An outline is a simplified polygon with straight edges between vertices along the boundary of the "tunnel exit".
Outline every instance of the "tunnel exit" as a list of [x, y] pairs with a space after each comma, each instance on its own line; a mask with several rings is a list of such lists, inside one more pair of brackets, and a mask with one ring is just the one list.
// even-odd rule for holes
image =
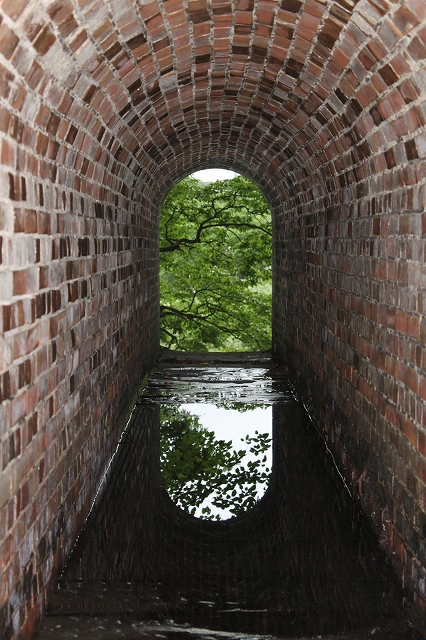
[[[270, 208], [260, 188], [243, 176], [217, 169], [198, 172], [176, 184], [166, 197], [160, 216], [160, 310], [161, 346], [180, 351], [247, 351], [271, 349], [272, 343], [272, 225]], [[224, 173], [226, 179], [208, 179]]]

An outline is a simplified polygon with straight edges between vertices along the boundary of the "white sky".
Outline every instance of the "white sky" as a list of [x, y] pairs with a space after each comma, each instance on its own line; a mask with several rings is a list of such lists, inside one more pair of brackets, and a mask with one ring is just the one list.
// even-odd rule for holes
[[[256, 430], [260, 433], [268, 433], [272, 438], [272, 405], [264, 407], [254, 407], [253, 409], [242, 412], [232, 409], [227, 409], [206, 403], [190, 403], [181, 405], [181, 409], [187, 410], [193, 415], [199, 416], [202, 426], [214, 432], [217, 439], [222, 439], [227, 441], [231, 440], [235, 449], [244, 448], [240, 440], [247, 435], [254, 436]], [[270, 450], [268, 456], [268, 466], [272, 465], [272, 451]]]
[[191, 175], [197, 179], [204, 182], [214, 182], [218, 180], [225, 180], [234, 178], [238, 174], [232, 171], [227, 170], [223, 169], [216, 168], [212, 169], [200, 170]]

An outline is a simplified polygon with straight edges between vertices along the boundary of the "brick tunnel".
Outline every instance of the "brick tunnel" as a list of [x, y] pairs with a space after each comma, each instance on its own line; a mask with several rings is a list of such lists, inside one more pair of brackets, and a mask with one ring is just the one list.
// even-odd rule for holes
[[411, 604], [426, 615], [426, 317], [426, 211], [426, 2], [417, 0], [0, 0], [0, 119], [1, 141], [0, 194], [0, 434], [1, 456], [0, 515], [0, 625], [6, 638], [30, 638], [40, 619], [52, 585], [72, 547], [137, 396], [159, 353], [158, 221], [163, 200], [172, 186], [189, 173], [208, 167], [230, 168], [248, 177], [265, 192], [273, 219], [273, 352], [275, 361], [285, 363], [313, 420], [332, 451], [347, 482], [370, 519]]

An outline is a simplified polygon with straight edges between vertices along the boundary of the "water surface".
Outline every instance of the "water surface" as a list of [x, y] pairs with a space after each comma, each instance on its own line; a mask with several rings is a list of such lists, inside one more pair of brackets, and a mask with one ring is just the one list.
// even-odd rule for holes
[[[40, 635], [41, 640], [61, 639], [58, 629], [69, 629], [80, 638], [77, 621], [100, 617], [105, 628], [134, 625], [135, 633], [151, 636], [154, 623], [161, 624], [160, 638], [204, 637], [230, 633], [283, 638], [333, 636], [357, 639], [373, 637], [379, 640], [414, 640], [420, 638], [409, 623], [400, 592], [364, 516], [353, 501], [324, 444], [282, 377], [274, 377], [273, 365], [231, 366], [229, 361], [223, 364], [161, 363], [154, 372], [122, 438], [93, 507], [51, 600], [52, 634]], [[220, 407], [213, 421], [225, 429], [214, 437], [225, 441], [234, 440], [234, 427], [225, 427], [222, 410], [250, 408], [236, 413], [254, 417], [257, 405], [267, 405], [272, 415], [272, 465], [265, 494], [244, 514], [216, 522], [195, 517], [175, 504], [165, 488], [161, 464], [161, 413], [168, 409], [195, 409], [206, 420], [212, 405]], [[237, 432], [237, 414], [229, 414]]]

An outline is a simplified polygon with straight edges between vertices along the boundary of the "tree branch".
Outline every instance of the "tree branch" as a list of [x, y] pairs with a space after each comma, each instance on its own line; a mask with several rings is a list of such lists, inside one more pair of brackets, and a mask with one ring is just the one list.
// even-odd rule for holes
[[200, 224], [194, 239], [184, 237], [179, 239], [165, 238], [170, 244], [159, 249], [160, 253], [179, 250], [184, 246], [190, 246], [202, 242], [202, 233], [209, 229], [218, 228], [222, 228], [231, 230], [236, 229], [249, 229], [258, 230], [272, 238], [272, 232], [259, 225], [248, 223], [240, 223], [234, 222], [228, 223], [222, 222], [208, 224], [209, 221], [214, 219], [218, 216], [212, 216]]

